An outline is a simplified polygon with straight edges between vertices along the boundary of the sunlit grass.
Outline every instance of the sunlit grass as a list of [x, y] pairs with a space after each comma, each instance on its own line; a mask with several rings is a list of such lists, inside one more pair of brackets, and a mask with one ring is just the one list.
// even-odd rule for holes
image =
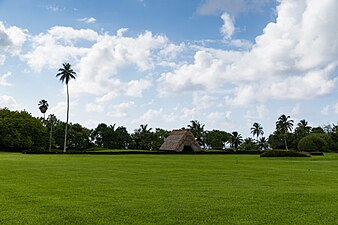
[[15, 153], [0, 153], [0, 224], [338, 224], [338, 154], [327, 154], [323, 157], [299, 158], [261, 158], [257, 155], [27, 155]]

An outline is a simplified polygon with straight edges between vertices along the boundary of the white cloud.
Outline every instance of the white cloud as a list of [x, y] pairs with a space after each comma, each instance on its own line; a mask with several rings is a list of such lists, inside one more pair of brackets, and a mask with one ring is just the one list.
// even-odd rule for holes
[[47, 5], [46, 8], [48, 11], [57, 12], [64, 10], [65, 9], [60, 8], [60, 6], [56, 5]]
[[97, 22], [96, 21], [96, 19], [92, 17], [86, 17], [84, 18], [78, 19], [78, 21], [90, 24], [93, 23]]
[[158, 110], [150, 109], [141, 116], [139, 120], [140, 121], [143, 123], [150, 123], [155, 120], [157, 121], [160, 117], [161, 119], [163, 115], [163, 109], [161, 108]]
[[243, 116], [247, 119], [251, 121], [252, 120], [257, 120], [257, 119], [261, 120], [265, 119], [269, 117], [270, 113], [269, 109], [263, 104], [259, 104], [254, 107], [254, 110], [248, 110], [246, 114]]
[[227, 40], [231, 39], [231, 38], [235, 31], [235, 27], [234, 25], [233, 18], [227, 13], [223, 13], [221, 17], [223, 21], [223, 25], [220, 29], [221, 34], [225, 37], [223, 38]]
[[[14, 26], [11, 26], [7, 27], [1, 20], [0, 23], [0, 52], [9, 53], [13, 55], [18, 55], [20, 52], [23, 45], [26, 40], [27, 36], [27, 31], [18, 27]], [[1, 55], [1, 60], [3, 64], [5, 57], [5, 55]]]
[[208, 95], [207, 95], [200, 93], [194, 92], [196, 93], [193, 93], [193, 100], [192, 104], [196, 106], [196, 108], [203, 109], [207, 109], [213, 106], [217, 100], [218, 99], [212, 96]]
[[0, 77], [0, 86], [11, 86], [11, 84], [7, 82], [8, 77], [9, 77], [13, 74], [10, 72], [8, 72], [6, 73], [1, 76]]
[[13, 110], [17, 110], [21, 108], [20, 106], [12, 96], [4, 95], [0, 95], [0, 108], [7, 108]]
[[215, 111], [217, 112], [213, 112], [209, 113], [206, 117], [206, 120], [209, 125], [213, 126], [217, 125], [218, 126], [221, 124], [227, 123], [230, 119], [232, 112], [230, 111], [225, 112], [221, 112]]
[[109, 100], [119, 95], [123, 94], [134, 97], [142, 96], [143, 91], [150, 88], [152, 82], [148, 79], [143, 79], [129, 80], [128, 82], [122, 81], [118, 76], [118, 71], [123, 68], [129, 66], [135, 66], [141, 73], [155, 68], [156, 63], [159, 59], [156, 58], [156, 51], [164, 49], [167, 45], [171, 46], [168, 40], [165, 36], [155, 36], [150, 32], [146, 32], [134, 38], [122, 36], [127, 29], [117, 30], [117, 35], [112, 36], [107, 34], [104, 35], [101, 40], [96, 43], [91, 47], [86, 56], [82, 57], [78, 65], [79, 75], [76, 84], [76, 89], [74, 89], [78, 94], [85, 93], [101, 96], [103, 100]]
[[135, 103], [132, 101], [128, 102], [124, 102], [113, 106], [111, 111], [107, 113], [107, 115], [112, 117], [119, 118], [123, 118], [128, 117], [130, 111], [135, 107]]
[[338, 2], [334, 0], [317, 1], [311, 0], [302, 0], [298, 1], [288, 0], [281, 0], [277, 10], [277, 21], [268, 24], [261, 35], [256, 38], [256, 42], [249, 51], [218, 51], [216, 55], [214, 50], [206, 49], [197, 51], [193, 63], [183, 65], [174, 71], [162, 74], [159, 80], [159, 93], [178, 93], [188, 90], [198, 89], [213, 92], [218, 89], [232, 87], [233, 93], [226, 97], [227, 103], [241, 105], [259, 102], [265, 102], [271, 99], [309, 99], [329, 94], [335, 89], [337, 81], [336, 74], [338, 63], [338, 30], [336, 24], [338, 17]]
[[82, 57], [86, 55], [90, 49], [83, 47], [77, 47], [76, 45], [77, 41], [84, 40], [82, 41], [94, 42], [98, 41], [100, 38], [99, 34], [92, 30], [88, 29], [81, 29], [77, 30], [70, 27], [65, 27], [57, 26], [52, 28], [45, 34], [42, 33], [32, 38], [32, 50], [22, 56], [22, 57], [33, 70], [39, 72], [46, 67], [54, 69], [61, 67], [59, 66], [66, 61], [78, 61]]
[[87, 104], [86, 104], [85, 108], [86, 112], [103, 112], [104, 110], [104, 106], [100, 104], [93, 103], [89, 103]]

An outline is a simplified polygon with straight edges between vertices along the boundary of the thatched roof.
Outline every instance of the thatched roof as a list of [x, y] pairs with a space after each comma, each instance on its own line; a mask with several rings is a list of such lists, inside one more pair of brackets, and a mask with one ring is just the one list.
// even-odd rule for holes
[[166, 139], [160, 148], [161, 151], [177, 151], [175, 152], [191, 151], [195, 152], [197, 151], [201, 151], [201, 148], [191, 132], [187, 129], [181, 129], [179, 130], [173, 130], [169, 136]]

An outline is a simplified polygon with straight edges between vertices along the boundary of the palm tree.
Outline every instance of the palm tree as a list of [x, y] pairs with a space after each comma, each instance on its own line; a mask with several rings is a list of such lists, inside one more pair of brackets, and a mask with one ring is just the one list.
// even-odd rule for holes
[[47, 100], [43, 99], [41, 100], [40, 100], [38, 105], [41, 112], [42, 113], [44, 114], [44, 121], [45, 119], [45, 114], [49, 106]]
[[69, 115], [69, 93], [68, 84], [71, 79], [75, 79], [76, 77], [76, 72], [71, 69], [71, 65], [68, 63], [63, 63], [63, 67], [58, 70], [60, 72], [55, 76], [58, 77], [60, 76], [60, 80], [62, 83], [66, 83], [67, 95], [67, 113], [66, 122], [65, 133], [64, 144], [64, 148], [63, 152], [65, 153], [66, 152], [67, 138], [67, 134]]
[[192, 133], [196, 139], [198, 143], [202, 146], [204, 146], [205, 142], [204, 141], [205, 132], [204, 130], [205, 124], [202, 125], [199, 121], [195, 120], [192, 120], [190, 125], [188, 125], [189, 128]]
[[311, 128], [312, 127], [308, 126], [308, 122], [307, 121], [303, 119], [304, 120], [300, 120], [300, 121], [297, 125], [298, 128], [303, 130], [307, 133], [310, 133]]
[[277, 130], [284, 135], [284, 139], [285, 145], [286, 150], [288, 150], [286, 136], [289, 131], [291, 132], [292, 130], [294, 121], [290, 119], [290, 116], [285, 116], [284, 114], [280, 116], [276, 122], [276, 130]]
[[238, 146], [243, 142], [243, 139], [241, 135], [237, 133], [239, 132], [235, 131], [233, 132], [232, 133], [232, 134], [230, 138], [230, 141], [229, 141], [232, 148], [235, 148], [235, 150], [238, 150]]
[[259, 136], [264, 134], [263, 128], [259, 123], [255, 122], [253, 125], [252, 129], [251, 127], [251, 134], [252, 132], [253, 136], [256, 136], [256, 140], [258, 141], [258, 138]]
[[268, 149], [268, 139], [264, 138], [266, 137], [261, 137], [258, 142], [258, 146], [260, 150], [264, 150]]

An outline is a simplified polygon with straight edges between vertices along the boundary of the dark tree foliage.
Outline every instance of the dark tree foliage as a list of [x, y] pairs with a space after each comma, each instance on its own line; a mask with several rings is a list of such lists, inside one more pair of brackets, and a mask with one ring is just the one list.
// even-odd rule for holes
[[92, 147], [89, 136], [90, 136], [90, 130], [81, 126], [80, 124], [70, 124], [69, 130], [68, 133], [68, 137], [67, 141], [68, 141], [67, 145], [69, 149], [74, 150], [84, 150], [89, 148]]
[[152, 128], [148, 128], [148, 127], [147, 123], [146, 125], [140, 125], [140, 128], [135, 130], [134, 132], [135, 133], [131, 135], [132, 139], [132, 143], [131, 148], [135, 149], [146, 150], [152, 150], [154, 145], [156, 135], [152, 132]]
[[205, 144], [205, 132], [204, 130], [205, 124], [201, 124], [200, 122], [196, 120], [192, 120], [190, 125], [188, 125], [188, 127], [196, 139], [198, 143], [202, 146], [206, 145]]
[[43, 126], [42, 122], [38, 119], [31, 116], [28, 112], [24, 111], [19, 112], [17, 111], [11, 111], [5, 108], [6, 109], [0, 109], [0, 149], [3, 150], [14, 151], [33, 150], [37, 150], [41, 151], [46, 149], [48, 145], [48, 132], [47, 128]]
[[126, 128], [126, 127], [121, 126], [117, 128], [114, 133], [115, 138], [113, 139], [115, 140], [114, 144], [114, 148], [117, 149], [127, 149], [131, 142], [131, 137]]
[[243, 138], [242, 138], [241, 134], [240, 134], [236, 131], [234, 131], [230, 137], [229, 144], [230, 142], [230, 147], [235, 149], [237, 152], [239, 145], [243, 142]]
[[153, 143], [152, 149], [156, 150], [160, 150], [159, 149], [164, 142], [167, 137], [169, 136], [170, 132], [171, 131], [164, 130], [166, 129], [156, 128], [153, 137], [154, 138]]
[[207, 131], [205, 137], [205, 144], [211, 148], [212, 149], [216, 149], [221, 150], [225, 148], [225, 144], [230, 141], [231, 134], [228, 133], [224, 131], [217, 130], [213, 130], [211, 131]]
[[268, 140], [269, 146], [273, 149], [285, 149], [285, 139], [286, 141], [288, 146], [292, 149], [296, 149], [297, 147], [296, 143], [294, 141], [294, 134], [292, 133], [282, 134], [280, 131], [276, 130], [269, 136]]
[[258, 150], [258, 146], [252, 138], [247, 138], [245, 139], [244, 139], [243, 143], [241, 143], [240, 147], [239, 145], [239, 150], [244, 151], [249, 151]]
[[315, 133], [308, 135], [300, 140], [298, 144], [298, 149], [299, 151], [308, 152], [325, 152], [329, 151], [329, 145], [328, 141], [330, 141], [329, 139], [325, 138], [326, 134], [320, 134]]

